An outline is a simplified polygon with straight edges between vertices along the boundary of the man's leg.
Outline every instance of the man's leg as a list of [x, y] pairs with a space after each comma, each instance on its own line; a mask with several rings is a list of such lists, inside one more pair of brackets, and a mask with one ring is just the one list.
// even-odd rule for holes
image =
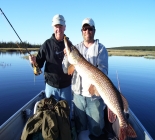
[[71, 86], [68, 86], [68, 87], [60, 89], [60, 94], [59, 92], [60, 100], [66, 100], [70, 108], [70, 120], [72, 117], [72, 107], [73, 103], [72, 102], [73, 98], [71, 90]]
[[87, 106], [86, 111], [86, 112], [88, 116], [88, 120], [89, 130], [91, 134], [98, 137], [99, 136], [103, 133], [102, 130], [104, 126], [104, 114], [103, 109], [104, 103], [102, 99], [98, 99], [92, 100], [92, 98], [88, 97], [86, 97]]
[[82, 131], [85, 130], [87, 130], [87, 121], [85, 109], [86, 104], [85, 99], [86, 98], [80, 95], [74, 94], [73, 94], [74, 110], [74, 118], [75, 122], [76, 130], [78, 134]]
[[45, 90], [46, 98], [50, 98], [50, 97], [52, 94], [54, 98], [58, 101], [60, 100], [60, 96], [59, 95], [60, 89], [56, 88], [55, 88], [51, 86], [46, 83]]
[[72, 106], [72, 101], [73, 99], [71, 91], [71, 86], [68, 86], [68, 87], [60, 89], [60, 94], [59, 92], [60, 100], [66, 100], [69, 106], [70, 106], [70, 110]]

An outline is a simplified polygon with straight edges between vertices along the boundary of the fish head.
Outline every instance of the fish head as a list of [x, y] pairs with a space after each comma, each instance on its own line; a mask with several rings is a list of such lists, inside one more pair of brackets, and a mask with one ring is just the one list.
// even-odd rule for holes
[[66, 52], [66, 54], [68, 58], [69, 63], [75, 65], [80, 61], [81, 55], [79, 51], [77, 49], [69, 40], [65, 35], [64, 37], [64, 41]]

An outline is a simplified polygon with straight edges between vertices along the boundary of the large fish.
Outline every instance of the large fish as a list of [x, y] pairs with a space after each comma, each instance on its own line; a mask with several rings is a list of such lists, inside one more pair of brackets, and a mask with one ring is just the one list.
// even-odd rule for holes
[[104, 73], [94, 66], [87, 61], [72, 44], [66, 37], [64, 37], [64, 41], [67, 55], [69, 63], [73, 65], [80, 76], [88, 81], [91, 81], [91, 84], [94, 85], [99, 94], [102, 98], [110, 110], [116, 114], [118, 118], [120, 127], [119, 134], [119, 138], [120, 140], [124, 140], [128, 137], [132, 137], [133, 138], [137, 137], [137, 136], [134, 130], [131, 126], [127, 121], [124, 115], [124, 110], [123, 101], [120, 93], [111, 81]]

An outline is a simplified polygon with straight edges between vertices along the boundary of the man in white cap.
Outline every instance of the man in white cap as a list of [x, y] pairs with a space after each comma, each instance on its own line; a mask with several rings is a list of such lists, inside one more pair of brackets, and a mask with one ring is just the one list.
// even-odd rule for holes
[[[94, 87], [95, 86], [91, 85], [91, 81], [86, 81], [80, 76], [76, 70], [75, 70], [73, 74], [72, 81], [72, 90], [73, 94], [74, 110], [75, 124], [77, 132], [79, 133], [82, 131], [89, 129], [90, 134], [89, 137], [90, 139], [94, 139], [98, 140], [103, 139], [104, 136], [102, 131], [104, 126], [104, 111], [103, 113], [104, 102], [100, 96], [96, 95], [96, 93], [94, 93]], [[108, 53], [104, 45], [100, 44], [98, 39], [95, 40], [94, 37], [96, 29], [95, 30], [95, 25], [94, 21], [90, 18], [85, 18], [82, 22], [82, 26], [81, 33], [82, 31], [83, 40], [82, 42], [76, 45], [76, 47], [87, 61], [88, 61], [99, 69], [105, 74], [107, 75], [108, 73]], [[63, 70], [66, 71], [66, 66], [65, 66], [67, 59], [64, 58], [63, 63], [64, 65]]]
[[[29, 59], [32, 64], [38, 64], [39, 68], [41, 68], [44, 66], [44, 73], [46, 85], [45, 84], [45, 89], [46, 97], [48, 98], [52, 95], [57, 100], [66, 100], [71, 108], [72, 95], [71, 92], [71, 76], [67, 74], [64, 73], [62, 67], [62, 62], [64, 55], [64, 51], [63, 53], [64, 48], [65, 48], [63, 39], [64, 37], [64, 33], [66, 26], [64, 17], [61, 15], [58, 14], [54, 16], [52, 20], [52, 24], [54, 31], [51, 38], [47, 39], [42, 45], [40, 48], [36, 57], [34, 56], [29, 56]], [[45, 63], [45, 67], [44, 64], [44, 62]]]

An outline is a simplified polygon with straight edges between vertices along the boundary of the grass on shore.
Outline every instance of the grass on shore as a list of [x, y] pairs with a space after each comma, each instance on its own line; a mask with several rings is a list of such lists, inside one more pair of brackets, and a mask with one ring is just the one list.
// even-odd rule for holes
[[138, 57], [151, 56], [155, 57], [155, 51], [149, 51], [135, 50], [111, 50], [107, 49], [108, 51], [109, 56], [134, 56]]
[[[25, 53], [26, 49], [27, 48], [0, 48], [0, 52], [4, 52], [13, 51], [22, 51], [20, 52], [24, 51]], [[28, 48], [28, 51], [38, 51], [40, 49], [38, 48]]]
[[[137, 50], [127, 50], [111, 49], [107, 49], [109, 57], [110, 56], [132, 56], [139, 57], [143, 57], [151, 59], [155, 59], [155, 51], [151, 51]], [[22, 52], [26, 52], [26, 49], [24, 48], [0, 48], [0, 52], [16, 51]], [[38, 48], [30, 48], [27, 50], [32, 51], [37, 51], [40, 49]], [[28, 59], [28, 56], [24, 56], [25, 59]], [[32, 55], [37, 55], [37, 53], [36, 53]]]
[[[126, 50], [111, 50], [109, 51], [108, 49], [108, 55], [111, 56], [128, 56], [143, 57], [149, 59], [155, 59], [155, 51], [140, 51]], [[24, 56], [24, 58], [28, 59], [28, 56]], [[36, 56], [38, 54], [36, 53], [32, 54]]]

